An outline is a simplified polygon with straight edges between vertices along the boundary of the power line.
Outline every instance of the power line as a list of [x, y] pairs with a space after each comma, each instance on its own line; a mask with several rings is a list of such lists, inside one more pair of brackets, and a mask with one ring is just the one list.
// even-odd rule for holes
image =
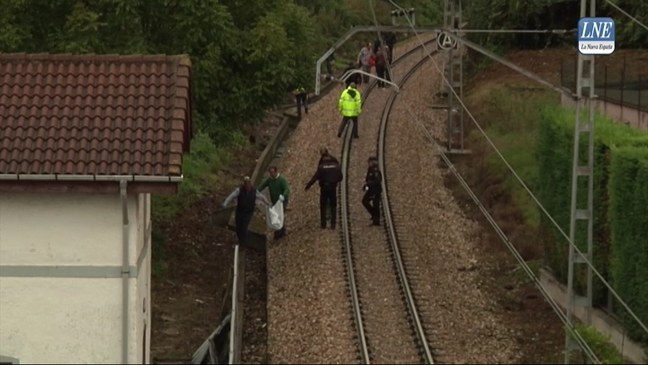
[[[550, 296], [533, 271], [524, 260], [517, 250], [496, 222], [485, 208], [458, 171], [438, 144], [435, 143], [434, 138], [417, 116], [412, 112], [410, 108], [406, 108], [412, 117], [419, 125], [427, 135], [429, 141], [435, 146], [445, 162], [466, 191], [471, 197], [482, 213], [487, 219], [493, 228], [500, 237], [516, 259], [525, 272], [531, 279], [557, 315], [570, 333], [586, 354], [593, 363], [600, 363], [600, 361], [589, 346], [589, 345], [575, 329], [569, 318], [564, 314], [554, 299]], [[418, 33], [414, 32], [422, 45], [427, 55], [439, 71], [439, 68], [429, 52], [425, 49], [424, 42], [421, 42]], [[372, 0], [369, 0], [374, 22], [378, 23], [373, 5]], [[391, 65], [387, 63], [390, 73], [391, 71]], [[410, 19], [406, 16], [409, 24], [412, 25]], [[397, 88], [396, 92], [401, 92]], [[441, 72], [441, 76], [445, 78]], [[398, 6], [392, 2], [393, 5]]]
[[[452, 92], [476, 126], [507, 167], [542, 211], [563, 236], [585, 263], [592, 268], [593, 273], [597, 276], [613, 296], [618, 300], [621, 305], [640, 326], [648, 334], [648, 328], [630, 308], [614, 289], [600, 273], [591, 262], [573, 242], [533, 193], [515, 171], [510, 164], [488, 136], [484, 130], [472, 114], [454, 89], [428, 51], [423, 41], [421, 41], [420, 36], [411, 23], [409, 17], [405, 16], [414, 33], [437, 70], [444, 81], [448, 86], [449, 90]], [[388, 0], [394, 7], [402, 8], [392, 0]]]
[[628, 17], [633, 21], [645, 29], [648, 30], [648, 26], [638, 20], [627, 12], [625, 11], [617, 5], [609, 0], [605, 0], [606, 2], [620, 12]]

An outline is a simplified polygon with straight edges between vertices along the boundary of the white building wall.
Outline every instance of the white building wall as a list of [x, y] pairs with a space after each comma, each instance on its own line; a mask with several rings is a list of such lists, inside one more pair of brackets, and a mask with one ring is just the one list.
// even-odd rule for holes
[[[119, 195], [63, 194], [0, 194], [0, 355], [18, 358], [23, 363], [122, 363], [122, 279], [120, 275], [122, 263], [122, 209]], [[148, 337], [150, 334], [150, 313], [143, 313], [146, 300], [146, 311], [150, 312], [150, 248], [145, 243], [146, 211], [150, 205], [148, 196], [129, 197], [128, 209], [130, 220], [129, 236], [130, 240], [129, 265], [134, 269], [142, 252], [141, 266], [135, 277], [128, 278], [129, 290], [129, 363], [141, 363], [143, 359], [144, 322], [146, 317]]]

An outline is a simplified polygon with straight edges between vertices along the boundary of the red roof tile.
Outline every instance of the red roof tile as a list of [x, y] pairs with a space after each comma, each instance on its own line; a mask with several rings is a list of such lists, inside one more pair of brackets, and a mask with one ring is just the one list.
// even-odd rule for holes
[[142, 55], [122, 56], [116, 55], [21, 54], [0, 54], [0, 174], [49, 174], [181, 176], [182, 153], [188, 150], [191, 132], [190, 62], [188, 56]]

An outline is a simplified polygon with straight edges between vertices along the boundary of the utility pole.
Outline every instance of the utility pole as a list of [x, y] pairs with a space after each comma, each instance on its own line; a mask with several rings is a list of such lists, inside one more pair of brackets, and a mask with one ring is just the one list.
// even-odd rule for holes
[[[464, 109], [460, 103], [456, 102], [454, 94], [451, 90], [454, 89], [460, 100], [463, 100], [463, 57], [465, 52], [464, 47], [459, 48], [458, 43], [453, 38], [446, 42], [447, 36], [440, 34], [439, 37], [444, 37], [439, 45], [445, 49], [444, 44], [451, 44], [448, 48], [448, 60], [445, 64], [445, 73], [450, 86], [443, 83], [444, 88], [447, 92], [447, 152], [454, 152], [452, 145], [453, 140], [458, 140], [460, 145], [459, 152], [464, 152]], [[462, 20], [462, 9], [461, 0], [447, 0], [444, 12], [444, 28], [448, 32], [457, 35], [460, 29], [463, 25]], [[457, 112], [459, 117], [455, 118]]]
[[[577, 222], [586, 220], [587, 226], [586, 241], [588, 246], [584, 256], [591, 264], [593, 257], [593, 215], [594, 155], [594, 117], [595, 77], [595, 55], [584, 55], [579, 52], [577, 61], [576, 92], [577, 98], [575, 120], [572, 179], [571, 184], [571, 202], [570, 239], [572, 243], [569, 247], [568, 285], [567, 292], [568, 298], [566, 312], [569, 323], [575, 323], [574, 311], [576, 306], [584, 307], [586, 314], [586, 325], [591, 324], [591, 317], [593, 297], [593, 271], [591, 266], [587, 264], [581, 255], [576, 256], [575, 246], [577, 239]], [[574, 290], [574, 282], [577, 268], [581, 269], [583, 265], [587, 266], [586, 296], [577, 295]], [[581, 0], [580, 17], [595, 17], [596, 0]], [[565, 364], [569, 364], [572, 350], [579, 348], [579, 344], [567, 332], [565, 350]], [[582, 208], [583, 202], [578, 200], [579, 184], [579, 178], [587, 179], [587, 188], [586, 207]], [[580, 140], [582, 133], [586, 133], [588, 144], [585, 156], [581, 156]], [[585, 119], [581, 118], [581, 110], [583, 106], [586, 111]], [[583, 166], [580, 161], [584, 160]]]

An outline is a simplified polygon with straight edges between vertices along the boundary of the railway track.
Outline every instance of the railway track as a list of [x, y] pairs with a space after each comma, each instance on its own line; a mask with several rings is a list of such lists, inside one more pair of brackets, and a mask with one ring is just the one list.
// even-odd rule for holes
[[[369, 222], [357, 217], [369, 217], [360, 204], [361, 189], [350, 189], [350, 180], [361, 183], [367, 157], [352, 153], [352, 144], [364, 144], [359, 150], [366, 150], [378, 140], [378, 157], [381, 170], [385, 175], [385, 156], [387, 124], [397, 93], [392, 91], [384, 104], [379, 126], [373, 130], [374, 135], [361, 135], [361, 139], [352, 140], [350, 126], [346, 129], [342, 155], [342, 166], [345, 178], [341, 187], [341, 219], [343, 248], [350, 297], [357, 333], [359, 354], [363, 363], [434, 363], [434, 359], [407, 275], [405, 264], [402, 259], [395, 225], [393, 221], [386, 185], [382, 198], [385, 231], [371, 227], [362, 227], [361, 221]], [[429, 58], [422, 53], [421, 60], [412, 66], [397, 82], [400, 88]], [[392, 68], [413, 56], [423, 48], [419, 46], [405, 53], [393, 63]], [[374, 80], [363, 94], [363, 114], [367, 114], [366, 101], [377, 84]]]

